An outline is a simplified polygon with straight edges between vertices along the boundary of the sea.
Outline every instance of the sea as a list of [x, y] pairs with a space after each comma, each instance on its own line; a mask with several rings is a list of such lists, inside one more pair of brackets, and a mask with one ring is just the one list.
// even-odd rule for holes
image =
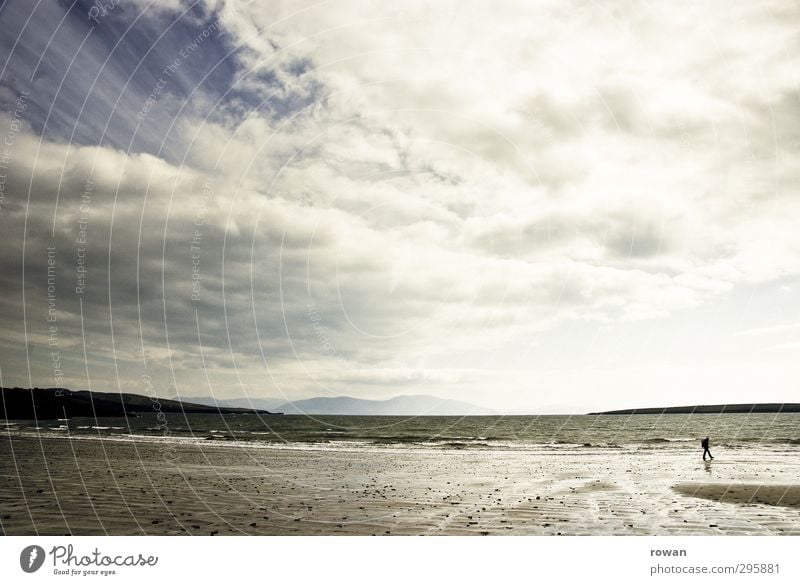
[[0, 434], [14, 434], [119, 440], [169, 441], [210, 444], [226, 443], [312, 449], [373, 448], [497, 449], [501, 450], [597, 448], [614, 449], [677, 449], [698, 448], [701, 438], [710, 437], [712, 450], [716, 447], [735, 449], [800, 450], [800, 414], [708, 414], [487, 416], [338, 416], [236, 414], [227, 415], [149, 413], [123, 418], [72, 418], [68, 420], [0, 421]]

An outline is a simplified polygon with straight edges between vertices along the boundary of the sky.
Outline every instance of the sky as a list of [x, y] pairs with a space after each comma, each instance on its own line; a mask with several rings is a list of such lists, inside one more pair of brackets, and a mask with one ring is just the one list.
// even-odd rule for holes
[[190, 396], [299, 398], [346, 395], [379, 400], [402, 394], [433, 394], [512, 413], [573, 413], [616, 408], [694, 404], [797, 401], [800, 376], [800, 92], [800, 6], [780, 0], [759, 2], [433, 2], [202, 0], [120, 0], [116, 2], [6, 0], [0, 6], [0, 377], [3, 386], [54, 387]]

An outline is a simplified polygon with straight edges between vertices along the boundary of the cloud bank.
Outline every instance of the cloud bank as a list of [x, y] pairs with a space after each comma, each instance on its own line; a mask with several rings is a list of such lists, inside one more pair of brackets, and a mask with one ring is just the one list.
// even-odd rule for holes
[[7, 59], [0, 75], [1, 130], [6, 143], [0, 223], [4, 234], [0, 341], [3, 383], [142, 391], [146, 375], [163, 395], [265, 396], [351, 395], [380, 398], [420, 390], [507, 410], [574, 409], [686, 402], [753, 401], [756, 383], [760, 400], [788, 398], [797, 338], [774, 340], [738, 331], [776, 327], [799, 306], [793, 293], [800, 268], [800, 245], [795, 226], [800, 145], [797, 76], [800, 10], [779, 2], [742, 7], [688, 3], [661, 8], [640, 2], [465, 5], [461, 3], [409, 3], [398, 9], [366, 2], [127, 2], [92, 20], [90, 3], [30, 7], [10, 1], [0, 11]]

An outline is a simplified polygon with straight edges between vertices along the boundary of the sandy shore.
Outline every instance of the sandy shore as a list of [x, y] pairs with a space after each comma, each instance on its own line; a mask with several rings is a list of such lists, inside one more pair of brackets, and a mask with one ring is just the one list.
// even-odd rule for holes
[[622, 535], [747, 534], [800, 534], [800, 464], [795, 452], [720, 452], [712, 464], [703, 464], [698, 453], [663, 450], [633, 451], [592, 449], [515, 451], [473, 450], [365, 449], [318, 450], [185, 444], [172, 448], [156, 442], [1, 436], [0, 441], [0, 527], [5, 534], [360, 534], [473, 534], [618, 534]]

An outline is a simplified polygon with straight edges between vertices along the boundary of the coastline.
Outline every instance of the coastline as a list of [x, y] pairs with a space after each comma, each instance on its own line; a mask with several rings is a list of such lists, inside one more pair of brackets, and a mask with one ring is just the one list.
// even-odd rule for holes
[[[568, 449], [530, 451], [363, 448], [318, 450], [289, 446], [125, 440], [16, 436], [0, 435], [0, 448], [10, 455], [0, 460], [4, 480], [0, 486], [0, 519], [3, 534], [98, 534], [419, 535], [583, 535], [800, 534], [800, 511], [795, 504], [800, 466], [794, 450], [720, 452], [713, 463], [704, 465], [697, 452], [671, 448], [642, 450]], [[794, 496], [783, 500], [775, 495], [782, 492]]]

